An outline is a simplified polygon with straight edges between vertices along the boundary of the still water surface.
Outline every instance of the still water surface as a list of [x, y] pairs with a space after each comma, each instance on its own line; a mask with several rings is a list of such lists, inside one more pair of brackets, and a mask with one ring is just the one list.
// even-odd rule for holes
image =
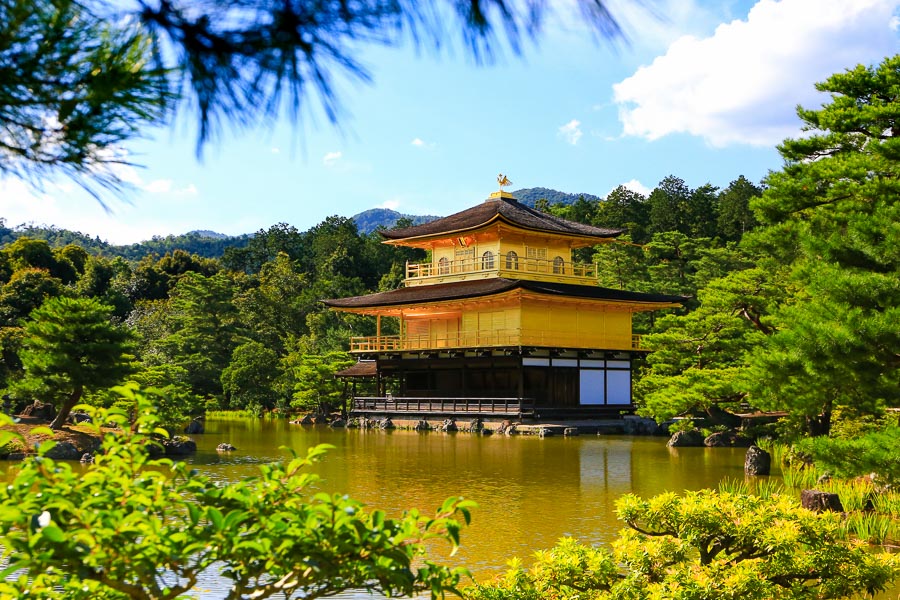
[[[447, 547], [435, 546], [430, 556], [438, 562], [466, 565], [480, 581], [502, 572], [507, 561], [517, 556], [527, 560], [535, 550], [551, 547], [561, 536], [572, 536], [591, 544], [610, 542], [621, 527], [614, 514], [614, 501], [628, 491], [647, 497], [667, 491], [715, 487], [723, 478], [743, 479], [744, 449], [720, 448], [666, 448], [665, 438], [610, 436], [551, 437], [521, 436], [480, 436], [464, 433], [352, 430], [293, 425], [281, 420], [208, 420], [206, 434], [194, 436], [199, 452], [188, 461], [212, 478], [226, 482], [258, 474], [257, 464], [286, 459], [282, 445], [304, 454], [309, 447], [323, 442], [335, 446], [316, 469], [323, 479], [321, 491], [342, 492], [393, 515], [413, 506], [430, 515], [448, 496], [461, 496], [478, 502], [471, 526], [463, 530], [460, 551], [451, 560]], [[238, 452], [220, 455], [214, 448], [221, 442], [231, 442]], [[219, 582], [210, 581], [202, 598], [215, 598]]]

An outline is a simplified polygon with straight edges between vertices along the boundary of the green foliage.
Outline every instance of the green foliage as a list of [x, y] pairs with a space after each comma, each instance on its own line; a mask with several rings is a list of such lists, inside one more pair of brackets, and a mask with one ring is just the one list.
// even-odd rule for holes
[[157, 346], [171, 362], [187, 370], [194, 393], [204, 396], [215, 396], [221, 393], [221, 373], [229, 363], [234, 349], [244, 341], [246, 332], [239, 318], [239, 313], [233, 302], [235, 289], [228, 275], [220, 273], [210, 277], [191, 271], [184, 274], [178, 281], [164, 315], [169, 333], [157, 342]]
[[883, 481], [894, 484], [900, 483], [900, 427], [892, 426], [879, 431], [873, 431], [861, 436], [848, 439], [841, 439], [830, 437], [819, 437], [800, 440], [796, 445], [800, 451], [810, 456], [818, 467], [840, 477], [856, 477], [875, 473]]
[[45, 300], [63, 295], [67, 293], [61, 281], [51, 275], [47, 270], [31, 268], [24, 268], [15, 271], [7, 283], [0, 287], [0, 326], [17, 326], [27, 319], [32, 311], [40, 306]]
[[900, 56], [893, 56], [874, 67], [859, 66], [817, 85], [818, 90], [831, 94], [831, 101], [818, 110], [797, 110], [809, 134], [783, 143], [779, 150], [786, 161], [783, 171], [769, 175], [766, 192], [751, 204], [765, 227], [754, 236], [769, 253], [791, 267], [794, 282], [803, 289], [796, 302], [778, 312], [778, 332], [754, 354], [748, 379], [756, 406], [773, 409], [786, 409], [806, 419], [810, 435], [828, 434], [832, 412], [843, 406], [857, 407], [862, 412], [874, 412], [895, 398], [900, 381], [896, 348], [900, 347], [900, 252], [900, 232], [896, 225], [900, 220], [900, 102], [896, 91], [900, 81]]
[[335, 372], [352, 365], [354, 361], [348, 354], [341, 352], [333, 352], [322, 355], [314, 354], [305, 354], [294, 352], [285, 357], [282, 362], [282, 368], [285, 374], [282, 381], [282, 386], [291, 393], [291, 407], [304, 410], [319, 409], [330, 411], [331, 407], [342, 404], [343, 382], [334, 377]]
[[230, 406], [243, 407], [255, 412], [260, 409], [270, 410], [276, 407], [278, 394], [275, 389], [275, 383], [278, 376], [278, 356], [275, 351], [258, 342], [250, 341], [237, 347], [228, 366], [223, 370], [221, 378], [223, 390]]
[[91, 12], [89, 5], [71, 0], [4, 0], [0, 5], [0, 73], [0, 122], [4, 123], [4, 138], [0, 146], [0, 173], [12, 175], [37, 184], [57, 173], [65, 174], [95, 194], [94, 184], [114, 189], [120, 189], [124, 184], [113, 167], [125, 162], [119, 146], [123, 141], [138, 136], [138, 127], [156, 124], [163, 118], [169, 95], [165, 71], [152, 66], [150, 40], [138, 30], [133, 20], [105, 19]]
[[25, 461], [10, 482], [0, 490], [0, 542], [6, 567], [0, 580], [0, 593], [3, 597], [164, 599], [182, 597], [197, 589], [198, 576], [213, 571], [233, 583], [225, 598], [301, 597], [307, 599], [331, 596], [348, 589], [367, 589], [390, 596], [408, 596], [422, 591], [437, 595], [454, 590], [464, 570], [441, 567], [424, 558], [424, 542], [446, 539], [454, 550], [459, 543], [460, 517], [467, 523], [472, 502], [451, 498], [430, 519], [413, 510], [393, 519], [344, 495], [315, 493], [316, 476], [307, 471], [328, 447], [311, 447], [305, 456], [293, 456], [288, 462], [261, 466], [259, 475], [224, 486], [192, 471], [185, 463], [149, 459], [146, 447], [160, 431], [151, 405], [130, 387], [119, 391], [138, 406], [136, 422], [129, 427], [125, 416], [115, 411], [97, 411], [94, 422], [118, 422], [121, 428], [104, 436], [103, 451], [86, 470], [46, 458], [47, 444], [40, 447], [40, 456]]
[[662, 421], [676, 415], [703, 412], [714, 406], [721, 408], [734, 407], [746, 397], [743, 373], [747, 353], [755, 349], [772, 330], [771, 314], [785, 293], [775, 273], [758, 268], [735, 271], [710, 283], [699, 293], [700, 307], [684, 316], [668, 315], [658, 320], [655, 333], [643, 337], [643, 344], [654, 352], [647, 357], [649, 369], [636, 387], [641, 397], [641, 412]]
[[750, 199], [761, 196], [763, 190], [749, 181], [742, 175], [738, 179], [731, 182], [728, 187], [720, 192], [718, 199], [719, 208], [718, 213], [718, 230], [725, 239], [736, 241], [740, 240], [744, 234], [755, 228], [758, 223], [750, 207]]
[[25, 334], [19, 355], [25, 371], [25, 377], [21, 383], [22, 389], [35, 390], [42, 396], [61, 400], [57, 415], [50, 427], [57, 429], [63, 425], [71, 410], [81, 398], [84, 391], [99, 390], [118, 384], [133, 370], [129, 353], [131, 336], [127, 330], [110, 322], [111, 308], [93, 299], [59, 297], [50, 299], [32, 313], [32, 321], [25, 326]]
[[669, 493], [647, 500], [628, 494], [617, 500], [617, 515], [628, 526], [608, 551], [564, 539], [551, 550], [535, 553], [535, 564], [527, 570], [514, 561], [509, 572], [494, 582], [465, 590], [469, 600], [510, 600], [523, 598], [586, 599], [623, 598], [701, 600], [736, 598], [747, 600], [843, 598], [881, 590], [900, 575], [900, 561], [895, 555], [872, 552], [861, 544], [844, 541], [840, 515], [820, 514], [801, 509], [794, 498], [773, 493], [763, 497], [738, 493], [704, 490], [679, 496]]

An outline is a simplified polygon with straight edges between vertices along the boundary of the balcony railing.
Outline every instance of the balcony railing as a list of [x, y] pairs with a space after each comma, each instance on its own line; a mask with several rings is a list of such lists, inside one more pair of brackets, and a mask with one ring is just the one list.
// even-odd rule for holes
[[385, 397], [357, 397], [353, 399], [352, 413], [362, 414], [369, 413], [389, 413], [432, 414], [466, 416], [472, 415], [523, 416], [534, 412], [534, 400], [511, 397], [470, 397], [399, 397], [387, 396]]
[[490, 258], [482, 257], [471, 257], [459, 260], [448, 260], [444, 262], [414, 263], [406, 262], [406, 282], [414, 284], [426, 279], [441, 278], [457, 279], [467, 275], [487, 275], [496, 274], [502, 276], [520, 277], [524, 275], [538, 274], [545, 278], [565, 280], [591, 280], [587, 283], [595, 283], [598, 276], [597, 264], [591, 263], [583, 263], [554, 260], [519, 258], [511, 259], [502, 254]]
[[523, 346], [582, 348], [617, 350], [641, 350], [641, 335], [619, 336], [601, 336], [593, 335], [589, 332], [562, 333], [550, 331], [524, 331], [520, 329], [503, 329], [488, 331], [466, 331], [437, 336], [424, 334], [420, 335], [351, 337], [350, 342], [350, 352], [384, 352], [410, 350], [434, 350], [468, 348]]

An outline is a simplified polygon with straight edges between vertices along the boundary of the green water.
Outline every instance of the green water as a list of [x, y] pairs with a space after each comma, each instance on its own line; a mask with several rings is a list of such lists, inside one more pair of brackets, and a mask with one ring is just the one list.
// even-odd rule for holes
[[[318, 467], [324, 491], [341, 491], [393, 514], [413, 506], [430, 513], [449, 496], [460, 495], [478, 502], [471, 525], [462, 532], [462, 548], [452, 560], [444, 546], [432, 547], [432, 557], [445, 563], [467, 565], [479, 580], [501, 572], [508, 560], [516, 555], [527, 560], [535, 550], [550, 547], [562, 536], [573, 536], [591, 544], [611, 541], [621, 527], [614, 514], [615, 498], [630, 491], [647, 497], [666, 491], [715, 487], [723, 478], [743, 478], [744, 449], [666, 448], [664, 438], [608, 436], [553, 437], [519, 436], [478, 436], [465, 433], [446, 434], [433, 432], [337, 430], [320, 427], [292, 425], [282, 421], [208, 421], [206, 434], [193, 436], [198, 445], [198, 454], [189, 460], [203, 472], [220, 481], [234, 481], [257, 473], [257, 464], [285, 458], [281, 445], [303, 452], [312, 445], [326, 443], [336, 446]], [[215, 446], [229, 441], [238, 451], [228, 455], [217, 455]]]

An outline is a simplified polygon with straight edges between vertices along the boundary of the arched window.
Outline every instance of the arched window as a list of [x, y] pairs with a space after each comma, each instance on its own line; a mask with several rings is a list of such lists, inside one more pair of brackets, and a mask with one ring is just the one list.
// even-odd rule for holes
[[485, 251], [482, 256], [482, 270], [491, 270], [495, 268], [494, 258], [494, 254], [490, 251]]
[[506, 255], [505, 267], [509, 270], [519, 270], [519, 259], [517, 253], [514, 251], [509, 251]]
[[558, 256], [553, 259], [553, 274], [565, 274], [565, 262], [563, 258]]
[[448, 258], [442, 257], [438, 262], [438, 275], [446, 275], [450, 273], [450, 267]]

